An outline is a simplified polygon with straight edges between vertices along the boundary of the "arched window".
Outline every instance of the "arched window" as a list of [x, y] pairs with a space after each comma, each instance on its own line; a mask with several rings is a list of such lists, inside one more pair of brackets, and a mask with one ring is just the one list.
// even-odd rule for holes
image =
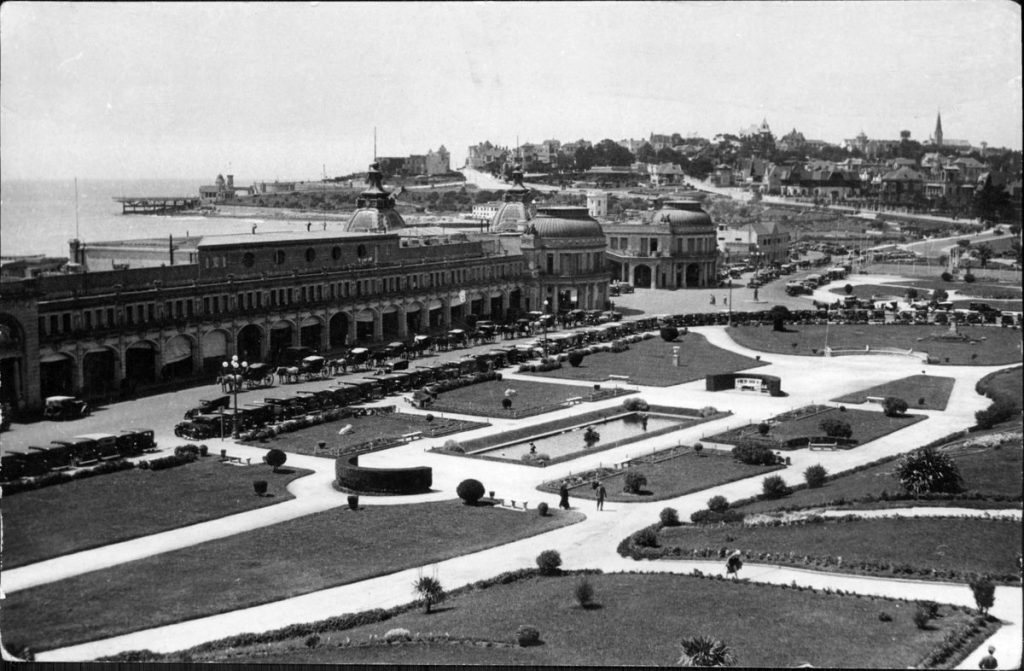
[[245, 268], [253, 268], [255, 261], [255, 255], [251, 252], [246, 252], [242, 258], [242, 263]]
[[316, 258], [316, 250], [310, 246], [305, 252], [305, 258], [307, 262], [313, 262]]
[[286, 254], [285, 254], [284, 250], [276, 250], [274, 257], [275, 264], [280, 265], [284, 263], [286, 258]]

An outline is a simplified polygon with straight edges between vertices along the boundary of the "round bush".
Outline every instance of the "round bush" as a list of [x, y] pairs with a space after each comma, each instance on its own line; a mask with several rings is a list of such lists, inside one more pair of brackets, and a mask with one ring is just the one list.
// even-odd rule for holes
[[573, 368], [578, 367], [583, 362], [584, 358], [584, 354], [579, 350], [572, 350], [568, 355], [568, 361]]
[[678, 512], [675, 508], [667, 507], [660, 512], [659, 517], [660, 521], [663, 526], [680, 526], [680, 521], [678, 516]]
[[963, 278], [965, 283], [972, 283], [976, 280], [975, 276], [971, 273], [969, 272], [965, 274]]
[[672, 326], [666, 326], [659, 329], [659, 334], [662, 339], [667, 342], [672, 342], [676, 340], [679, 335], [679, 331], [676, 327]]
[[274, 448], [267, 452], [264, 458], [265, 463], [271, 466], [275, 471], [287, 461], [287, 454], [282, 450]]
[[578, 604], [583, 607], [588, 607], [593, 603], [594, 589], [587, 577], [583, 575], [576, 583], [574, 587], [574, 596]]
[[542, 575], [556, 575], [560, 573], [560, 568], [562, 564], [562, 560], [560, 554], [555, 550], [546, 550], [537, 555], [536, 562]]
[[635, 470], [631, 470], [626, 473], [624, 491], [630, 493], [639, 494], [642, 488], [647, 485], [647, 478], [641, 473]]
[[641, 547], [658, 547], [658, 539], [657, 534], [651, 527], [646, 527], [634, 533], [632, 537], [634, 545]]
[[895, 417], [904, 415], [908, 409], [908, 403], [903, 399], [896, 397], [889, 396], [884, 398], [882, 403], [884, 414], [890, 417]]
[[501, 401], [501, 406], [502, 404], [503, 409], [507, 410], [512, 407], [512, 399], [507, 397], [503, 397]]
[[474, 479], [465, 479], [457, 487], [456, 492], [459, 498], [463, 500], [466, 505], [475, 505], [484, 495], [485, 489], [482, 483]]
[[546, 502], [540, 502], [537, 507], [538, 514], [543, 517], [548, 515], [549, 507]]
[[715, 495], [708, 500], [707, 505], [708, 509], [717, 513], [724, 513], [729, 507], [729, 501], [723, 495]]
[[825, 468], [820, 463], [809, 467], [805, 470], [804, 475], [805, 480], [809, 488], [819, 488], [823, 486], [826, 480], [827, 472]]
[[762, 483], [763, 494], [765, 498], [772, 499], [785, 497], [792, 492], [781, 476], [775, 475], [765, 477]]
[[845, 421], [833, 418], [826, 418], [820, 422], [819, 426], [826, 436], [830, 437], [845, 438], [850, 438], [852, 435], [852, 429], [850, 423]]
[[769, 433], [771, 426], [766, 422], [760, 422], [757, 427], [758, 433], [761, 435], [766, 435]]
[[255, 494], [259, 496], [262, 496], [267, 493], [268, 485], [267, 481], [263, 480], [254, 480], [253, 483]]
[[943, 281], [949, 282], [952, 281], [953, 277], [951, 273], [947, 271], [943, 271], [940, 276]]
[[537, 645], [540, 641], [540, 633], [537, 628], [529, 625], [520, 625], [516, 632], [516, 639], [519, 646], [524, 647]]

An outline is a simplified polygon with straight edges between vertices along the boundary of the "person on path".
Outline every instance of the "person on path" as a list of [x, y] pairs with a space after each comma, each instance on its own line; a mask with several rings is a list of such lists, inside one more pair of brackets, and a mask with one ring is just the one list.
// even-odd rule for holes
[[603, 507], [606, 496], [606, 490], [603, 484], [599, 484], [597, 490], [597, 510], [602, 511]]
[[530, 445], [530, 449], [529, 450], [530, 454], [536, 454], [537, 449], [534, 443], [532, 442], [528, 445]]
[[568, 487], [567, 482], [563, 480], [560, 486], [559, 491], [560, 498], [559, 507], [568, 510], [570, 509]]
[[311, 229], [311, 222], [307, 222], [307, 231], [308, 233]]
[[738, 578], [738, 572], [742, 566], [742, 561], [740, 556], [741, 552], [737, 549], [728, 557], [726, 565], [726, 574], [727, 578], [731, 574], [734, 580]]
[[988, 654], [979, 661], [979, 669], [998, 669], [998, 663], [993, 654], [995, 651], [995, 646], [988, 646]]

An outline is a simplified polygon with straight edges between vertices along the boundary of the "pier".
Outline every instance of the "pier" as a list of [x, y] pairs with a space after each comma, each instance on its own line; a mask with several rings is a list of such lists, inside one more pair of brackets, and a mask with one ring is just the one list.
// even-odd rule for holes
[[164, 197], [114, 197], [113, 200], [122, 204], [122, 214], [159, 214], [194, 209], [198, 207], [201, 201], [199, 197]]

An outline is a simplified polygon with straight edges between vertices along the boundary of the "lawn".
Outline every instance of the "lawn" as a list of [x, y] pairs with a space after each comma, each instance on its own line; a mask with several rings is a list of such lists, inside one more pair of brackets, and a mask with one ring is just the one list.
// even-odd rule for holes
[[[1017, 299], [987, 299], [987, 303], [993, 308], [997, 309], [1004, 312], [1021, 312], [1024, 307], [1024, 301]], [[969, 309], [971, 303], [977, 302], [977, 298], [970, 298], [968, 299], [952, 301], [953, 309]]]
[[[915, 605], [888, 599], [829, 595], [774, 586], [665, 574], [632, 575], [610, 574], [588, 576], [597, 606], [583, 610], [572, 598], [578, 576], [534, 577], [459, 594], [428, 616], [419, 609], [401, 614], [386, 621], [320, 635], [320, 644], [311, 650], [301, 638], [194, 657], [195, 661], [274, 664], [329, 664], [496, 665], [601, 667], [674, 666], [680, 655], [679, 641], [683, 636], [710, 635], [727, 643], [742, 668], [783, 668], [811, 664], [820, 668], [840, 667], [911, 668], [941, 643], [946, 634], [968, 622], [970, 615], [944, 605], [929, 629], [919, 630], [912, 621]], [[340, 647], [347, 639], [357, 645], [397, 627], [413, 633], [445, 633], [464, 644], [434, 643]], [[516, 629], [524, 623], [537, 627], [542, 644], [525, 648], [514, 645]], [[890, 613], [892, 622], [879, 621], [879, 612]]]
[[868, 397], [894, 397], [904, 399], [911, 408], [938, 410], [945, 410], [955, 382], [955, 378], [921, 375], [915, 375], [888, 382], [836, 398], [831, 401], [842, 403], [866, 403]]
[[[289, 482], [311, 472], [284, 467], [277, 473], [265, 465], [240, 466], [223, 463], [212, 456], [192, 463], [159, 471], [134, 469], [101, 475], [3, 497], [3, 568], [11, 568], [66, 554], [152, 534], [282, 502], [293, 498], [285, 488]], [[255, 496], [252, 483], [255, 478], [268, 481], [268, 496]]]
[[[1009, 497], [1017, 501], [955, 500], [948, 501], [927, 499], [855, 504], [857, 508], [932, 506], [947, 506], [989, 508], [1020, 508], [1022, 492], [1021, 474], [1024, 463], [1020, 433], [1005, 435], [1005, 440], [988, 445], [977, 444], [980, 435], [939, 449], [948, 453], [956, 463], [960, 471], [966, 492], [977, 492], [985, 497]], [[737, 507], [743, 513], [756, 513], [787, 509], [817, 507], [843, 500], [852, 503], [869, 496], [878, 498], [883, 492], [894, 494], [901, 490], [894, 476], [897, 461], [893, 460], [827, 481], [820, 489], [801, 489], [782, 499], [757, 501]]]
[[[290, 433], [280, 434], [264, 442], [251, 442], [254, 446], [268, 448], [272, 447], [295, 453], [319, 456], [339, 456], [355, 450], [367, 449], [370, 441], [381, 441], [386, 445], [391, 440], [413, 432], [422, 432], [425, 437], [440, 436], [487, 426], [488, 424], [450, 419], [434, 418], [428, 422], [424, 416], [397, 412], [370, 416], [355, 416], [309, 427]], [[338, 432], [346, 426], [352, 426], [344, 435]], [[326, 442], [326, 449], [318, 449], [318, 442]]]
[[[1004, 399], [1014, 404], [1016, 408], [1020, 409], [1024, 403], [1024, 378], [1022, 374], [1024, 367], [1019, 366], [991, 373], [980, 380], [976, 386], [978, 392], [995, 400]], [[1018, 416], [1017, 422], [1021, 421]]]
[[971, 283], [960, 281], [945, 282], [939, 276], [933, 279], [919, 280], [907, 280], [905, 284], [930, 291], [941, 288], [949, 291], [955, 289], [960, 295], [972, 297], [979, 299], [1020, 299], [1022, 295], [1022, 288], [1019, 283], [1015, 285], [982, 281], [978, 281]]
[[[607, 381], [610, 375], [628, 375], [630, 384], [665, 387], [703, 379], [710, 373], [726, 373], [758, 367], [768, 364], [711, 345], [701, 334], [689, 333], [681, 336], [674, 342], [666, 342], [659, 338], [653, 338], [630, 344], [630, 349], [620, 353], [598, 352], [586, 356], [580, 366], [575, 368], [563, 361], [562, 368], [532, 375], [552, 378], [599, 382]], [[679, 366], [673, 366], [673, 347], [679, 347]]]
[[593, 389], [577, 386], [519, 380], [493, 380], [441, 393], [430, 409], [435, 414], [444, 412], [496, 417], [510, 417], [510, 413], [502, 407], [502, 401], [505, 397], [506, 390], [513, 389], [515, 393], [512, 408], [519, 417], [556, 409], [568, 399], [573, 398], [586, 397]]
[[784, 413], [768, 420], [771, 427], [769, 433], [763, 437], [759, 433], [757, 423], [723, 432], [707, 438], [709, 442], [736, 444], [746, 439], [772, 441], [771, 449], [783, 449], [787, 440], [808, 437], [820, 437], [825, 435], [819, 424], [826, 419], [835, 419], [847, 422], [852, 430], [851, 439], [860, 444], [864, 444], [925, 419], [923, 415], [907, 415], [896, 417], [887, 417], [880, 408], [876, 411], [849, 409], [843, 410], [826, 406], [807, 406], [790, 412]]
[[[640, 495], [624, 492], [625, 470], [601, 479], [607, 491], [606, 500], [610, 502], [639, 502], [669, 499], [734, 481], [760, 475], [785, 467], [781, 466], [759, 466], [743, 464], [733, 459], [731, 455], [708, 450], [698, 453], [689, 449], [676, 452], [667, 458], [649, 457], [630, 468], [640, 472], [647, 478], [647, 484]], [[589, 482], [587, 481], [570, 488], [570, 495], [575, 498], [596, 500], [596, 492]], [[558, 493], [559, 481], [552, 481], [537, 488], [542, 491]]]
[[[828, 570], [858, 573], [866, 572], [857, 563], [904, 565], [928, 571], [989, 574], [996, 578], [1015, 575], [1022, 539], [1020, 522], [964, 518], [879, 518], [849, 521], [831, 520], [815, 523], [774, 526], [736, 524], [665, 527], [659, 533], [659, 543], [664, 548], [681, 548], [681, 555], [692, 555], [693, 550], [709, 549], [716, 554], [720, 548], [740, 548], [751, 562], [758, 553], [771, 553], [775, 562], [793, 563], [784, 558], [792, 553], [799, 563], [802, 558], [842, 557], [842, 566], [830, 565]], [[764, 558], [764, 563], [773, 563], [773, 558]]]
[[759, 351], [810, 356], [822, 352], [825, 346], [827, 329], [827, 344], [834, 349], [856, 349], [888, 347], [926, 352], [938, 363], [960, 365], [991, 365], [1010, 364], [1020, 361], [1020, 331], [1005, 328], [976, 326], [960, 326], [959, 331], [970, 339], [963, 341], [931, 338], [947, 331], [946, 327], [934, 325], [802, 325], [787, 324], [786, 331], [780, 332], [766, 326], [740, 326], [729, 329], [730, 336], [739, 344]]
[[581, 513], [557, 510], [547, 517], [488, 506], [473, 507], [454, 501], [394, 506], [368, 506], [356, 511], [339, 508], [9, 594], [0, 613], [5, 640], [20, 640], [35, 650], [50, 649], [253, 606], [432, 563], [530, 536], [585, 519]]

